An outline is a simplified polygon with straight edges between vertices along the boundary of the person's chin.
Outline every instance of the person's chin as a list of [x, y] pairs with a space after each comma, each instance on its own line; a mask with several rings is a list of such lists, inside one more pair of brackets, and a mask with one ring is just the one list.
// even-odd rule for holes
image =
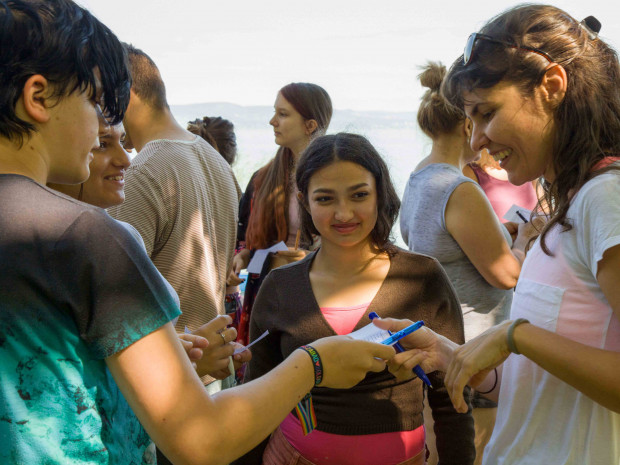
[[89, 178], [91, 174], [88, 165], [87, 165], [86, 169], [84, 169], [80, 170], [79, 174], [76, 174], [74, 180], [70, 183], [73, 184], [81, 184], [86, 182]]
[[98, 207], [105, 209], [117, 206], [124, 202], [124, 194], [120, 195], [116, 193], [112, 193], [105, 195], [101, 196], [99, 200], [96, 204]]
[[125, 198], [124, 193], [120, 193], [122, 194], [116, 194], [112, 196], [109, 197], [108, 202], [109, 205], [104, 208], [108, 208], [120, 205], [124, 202]]
[[508, 181], [512, 184], [516, 186], [520, 186], [529, 181], [533, 180], [535, 178], [529, 179], [530, 176], [525, 175], [525, 174], [520, 172], [517, 170], [512, 170], [510, 171], [506, 170], [508, 177]]

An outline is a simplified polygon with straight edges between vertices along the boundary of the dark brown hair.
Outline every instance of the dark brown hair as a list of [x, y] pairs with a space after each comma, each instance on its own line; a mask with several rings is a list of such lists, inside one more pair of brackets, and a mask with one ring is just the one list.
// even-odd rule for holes
[[206, 116], [201, 119], [198, 118], [188, 123], [187, 130], [201, 137], [214, 147], [231, 166], [234, 162], [237, 154], [237, 149], [236, 136], [234, 130], [234, 125], [229, 120], [219, 117], [210, 117]]
[[[268, 247], [279, 241], [286, 240], [288, 235], [288, 208], [292, 174], [295, 168], [295, 158], [292, 151], [286, 147], [280, 147], [275, 156], [267, 165], [260, 169], [254, 179], [255, 192], [246, 235], [247, 247], [254, 249]], [[324, 134], [330, 122], [333, 111], [331, 100], [326, 91], [318, 85], [309, 83], [292, 83], [282, 88], [279, 92], [306, 121], [314, 119], [317, 123], [317, 128], [311, 137]]]
[[[566, 231], [573, 228], [566, 216], [572, 196], [593, 176], [614, 168], [593, 172], [595, 165], [604, 158], [620, 152], [620, 67], [616, 52], [603, 41], [595, 36], [591, 37], [585, 27], [565, 12], [552, 6], [542, 5], [522, 5], [504, 12], [487, 23], [480, 32], [500, 40], [513, 43], [517, 46], [533, 47], [543, 51], [565, 69], [568, 79], [565, 97], [555, 110], [554, 118], [555, 128], [552, 157], [555, 181], [544, 183], [545, 197], [550, 213], [550, 220], [542, 230], [541, 245], [545, 253], [550, 254], [545, 242], [546, 234], [557, 223]], [[526, 98], [532, 96], [535, 89], [542, 81], [549, 63], [538, 54], [480, 39], [469, 64], [465, 67], [462, 56], [452, 66], [442, 88], [445, 95], [456, 106], [463, 108], [464, 94], [478, 88], [491, 88], [502, 80], [517, 85]]]
[[417, 117], [418, 123], [423, 132], [432, 139], [434, 139], [441, 135], [453, 132], [457, 126], [465, 120], [465, 115], [463, 110], [449, 103], [440, 92], [441, 84], [446, 74], [446, 68], [440, 63], [434, 62], [430, 62], [423, 68], [423, 72], [418, 77], [421, 84], [428, 89], [423, 96], [418, 110]]
[[131, 88], [142, 100], [157, 110], [169, 109], [166, 97], [166, 89], [160, 73], [155, 63], [146, 53], [130, 44], [123, 44], [127, 52], [133, 81]]
[[131, 81], [125, 52], [117, 37], [87, 10], [68, 0], [29, 1], [10, 0], [0, 2], [0, 136], [21, 145], [37, 129], [33, 124], [17, 116], [16, 107], [27, 80], [35, 74], [41, 74], [51, 83], [52, 96], [59, 101], [74, 92], [88, 92], [93, 101], [98, 92], [102, 93], [101, 105], [104, 114], [112, 125], [122, 121], [129, 99]]
[[315, 227], [310, 214], [306, 208], [309, 184], [312, 177], [319, 170], [337, 161], [350, 161], [362, 167], [371, 173], [375, 179], [377, 194], [377, 221], [370, 234], [371, 244], [376, 252], [392, 252], [396, 249], [391, 240], [391, 231], [399, 212], [400, 206], [400, 200], [394, 188], [387, 166], [381, 156], [367, 139], [359, 135], [347, 133], [319, 137], [312, 141], [301, 156], [296, 169], [296, 180], [297, 186], [304, 199], [300, 204], [300, 216], [302, 233], [306, 240], [312, 241], [312, 235], [318, 235], [319, 231]]

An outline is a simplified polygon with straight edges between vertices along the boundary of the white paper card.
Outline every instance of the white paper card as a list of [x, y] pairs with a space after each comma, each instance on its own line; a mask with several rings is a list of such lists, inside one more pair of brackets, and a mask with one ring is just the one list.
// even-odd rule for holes
[[283, 251], [288, 251], [288, 248], [285, 243], [282, 241], [267, 249], [258, 249], [255, 253], [250, 262], [247, 268], [248, 273], [259, 274], [261, 273], [264, 262], [267, 257], [268, 253], [272, 252]]
[[518, 223], [526, 223], [529, 221], [531, 214], [531, 210], [526, 209], [515, 204], [514, 203], [502, 218], [508, 221]]
[[360, 329], [349, 334], [353, 339], [369, 341], [370, 342], [380, 343], [390, 337], [389, 331], [381, 329], [371, 323]]
[[246, 346], [237, 348], [233, 353], [233, 355], [235, 355], [244, 351], [265, 337], [270, 333], [267, 329], [263, 334]]

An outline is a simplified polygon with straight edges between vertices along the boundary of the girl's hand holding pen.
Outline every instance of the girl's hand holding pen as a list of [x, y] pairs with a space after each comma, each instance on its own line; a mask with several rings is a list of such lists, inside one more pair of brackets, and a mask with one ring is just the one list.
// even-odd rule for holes
[[[461, 346], [427, 328], [423, 327], [398, 341], [407, 351], [395, 355], [388, 363], [389, 370], [399, 379], [407, 380], [413, 377], [412, 369], [418, 363], [426, 373], [438, 370], [446, 373], [444, 382], [454, 407], [459, 412], [463, 413], [467, 412], [468, 407], [463, 395], [464, 387], [468, 385], [475, 387], [485, 380], [488, 374], [495, 368], [503, 363], [510, 353], [507, 344], [507, 331], [512, 321], [507, 321], [489, 329], [467, 343]], [[373, 320], [374, 324], [380, 328], [395, 332], [409, 326], [412, 322], [408, 320], [399, 320], [387, 318]]]
[[[400, 345], [407, 351], [395, 355], [388, 363], [389, 370], [400, 380], [412, 379], [416, 375], [412, 370], [417, 364], [427, 373], [435, 371], [445, 371], [450, 361], [453, 351], [459, 345], [425, 327], [421, 328], [399, 340]], [[373, 323], [379, 328], [388, 330], [394, 333], [412, 324], [411, 320], [400, 320], [389, 318], [383, 319], [374, 319]]]
[[511, 249], [514, 255], [521, 264], [524, 261], [526, 252], [532, 244], [532, 239], [535, 239], [540, 233], [544, 227], [545, 221], [542, 216], [536, 216], [530, 221], [520, 223], [510, 222], [503, 223], [504, 226], [508, 231], [512, 239]]
[[303, 249], [296, 249], [289, 247], [289, 251], [279, 251], [274, 254], [271, 259], [271, 270], [276, 268], [287, 264], [294, 263], [303, 259], [309, 252]]

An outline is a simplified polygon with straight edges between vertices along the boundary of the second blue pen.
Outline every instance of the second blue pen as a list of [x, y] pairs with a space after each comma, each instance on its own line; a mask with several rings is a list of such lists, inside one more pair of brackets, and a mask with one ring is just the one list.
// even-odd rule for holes
[[[406, 328], [393, 334], [389, 330], [390, 337], [382, 342], [382, 344], [391, 345], [395, 348], [396, 352], [404, 352], [405, 350], [397, 341], [409, 334], [410, 334], [424, 325], [424, 321], [419, 321]], [[417, 365], [413, 368], [413, 372], [428, 386], [432, 389], [432, 385], [426, 374], [420, 366]], [[380, 318], [376, 312], [372, 312], [369, 315], [369, 319]]]

